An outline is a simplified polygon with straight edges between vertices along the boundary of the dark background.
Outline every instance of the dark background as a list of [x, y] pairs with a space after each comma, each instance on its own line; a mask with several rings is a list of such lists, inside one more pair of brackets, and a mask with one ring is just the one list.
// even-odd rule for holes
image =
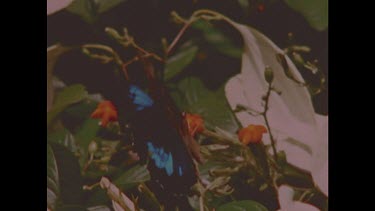
[[[293, 32], [293, 44], [307, 45], [312, 49], [311, 53], [304, 55], [306, 60], [318, 59], [321, 70], [328, 76], [328, 30], [321, 32], [312, 28], [302, 16], [291, 9], [282, 1], [264, 1], [264, 11], [258, 11], [258, 3], [245, 10], [241, 8], [237, 1], [216, 1], [215, 5], [211, 0], [200, 0], [195, 2], [190, 0], [182, 0], [178, 1], [168, 0], [161, 1], [155, 0], [151, 1], [145, 0], [128, 0], [101, 15], [95, 24], [88, 24], [79, 17], [64, 10], [47, 17], [47, 47], [57, 42], [69, 45], [77, 45], [92, 42], [96, 42], [113, 44], [104, 33], [104, 28], [108, 26], [118, 29], [126, 26], [136, 41], [146, 48], [160, 51], [160, 41], [162, 37], [166, 37], [169, 42], [174, 38], [181, 26], [171, 22], [170, 13], [173, 9], [183, 17], [189, 17], [194, 10], [205, 8], [217, 11], [240, 23], [250, 25], [266, 35], [281, 48], [287, 47], [290, 43], [288, 39], [288, 33]], [[193, 64], [192, 69], [203, 68], [207, 71], [199, 75], [208, 86], [216, 87], [240, 70], [240, 61], [218, 55], [204, 47], [202, 52], [209, 51], [211, 56], [204, 62]], [[104, 76], [95, 73], [96, 64], [91, 64], [76, 51], [61, 59], [56, 68], [56, 74], [67, 82], [83, 82], [87, 84], [94, 84], [93, 79]], [[326, 84], [324, 92], [313, 97], [314, 106], [317, 112], [323, 114], [328, 114], [328, 92]], [[239, 34], [229, 27], [219, 23], [221, 29], [240, 47], [241, 41]], [[316, 81], [316, 76], [302, 71], [303, 75], [307, 81]], [[192, 30], [188, 30], [180, 43], [187, 37], [194, 36], [200, 37]], [[225, 68], [234, 70], [217, 75], [217, 70]], [[94, 88], [90, 90], [90, 85], [88, 85], [88, 91], [96, 91]], [[213, 73], [218, 80], [212, 80]], [[64, 71], [64, 75], [58, 74]], [[155, 46], [157, 42], [159, 46]]]

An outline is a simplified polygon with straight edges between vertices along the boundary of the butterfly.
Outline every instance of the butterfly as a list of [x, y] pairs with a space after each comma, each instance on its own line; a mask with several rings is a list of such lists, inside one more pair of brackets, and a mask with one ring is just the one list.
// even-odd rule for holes
[[[202, 162], [199, 151], [199, 146], [189, 132], [185, 114], [178, 110], [163, 84], [159, 81], [155, 79], [153, 73], [148, 72], [147, 76], [149, 81], [148, 92], [134, 81], [122, 81], [122, 86], [121, 91], [125, 91], [115, 103], [116, 107], [121, 106], [119, 110], [119, 121], [123, 115], [127, 117], [123, 119], [129, 127], [134, 141], [134, 147], [142, 161], [147, 159], [147, 167], [151, 175], [151, 179], [157, 187], [163, 194], [164, 201], [173, 200], [185, 196], [190, 192], [191, 188], [198, 180], [198, 175], [195, 161]], [[146, 69], [154, 67], [146, 65]]]
[[[153, 180], [160, 184], [161, 188], [177, 194], [184, 194], [188, 192], [191, 186], [197, 182], [196, 169], [191, 153], [187, 147], [184, 140], [187, 134], [184, 134], [184, 120], [183, 116], [175, 116], [176, 120], [172, 121], [168, 118], [168, 111], [163, 104], [153, 99], [136, 85], [130, 85], [129, 90], [129, 96], [135, 108], [136, 113], [131, 121], [130, 120], [135, 142], [135, 148], [141, 155], [141, 157], [149, 157], [148, 169]], [[176, 124], [179, 120], [181, 124]]]

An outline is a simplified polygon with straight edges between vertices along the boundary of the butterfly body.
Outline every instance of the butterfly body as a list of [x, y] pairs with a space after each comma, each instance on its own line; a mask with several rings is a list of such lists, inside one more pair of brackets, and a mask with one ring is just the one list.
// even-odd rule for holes
[[179, 129], [179, 125], [175, 125], [176, 121], [171, 121], [168, 117], [168, 110], [160, 103], [151, 99], [151, 97], [133, 84], [130, 89], [134, 96], [132, 102], [135, 103], [136, 113], [131, 120], [136, 150], [140, 153], [141, 157], [145, 157], [149, 158], [148, 168], [152, 179], [159, 183], [163, 189], [170, 191], [176, 194], [185, 194], [189, 191], [190, 187], [196, 183], [197, 179], [195, 167], [192, 157], [184, 142], [183, 137]]

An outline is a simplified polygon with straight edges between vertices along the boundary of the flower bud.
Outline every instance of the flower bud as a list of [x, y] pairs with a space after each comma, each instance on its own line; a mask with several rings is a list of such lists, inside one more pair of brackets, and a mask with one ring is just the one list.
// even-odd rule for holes
[[98, 147], [97, 143], [93, 140], [94, 141], [91, 141], [88, 147], [88, 152], [91, 154], [95, 153], [98, 149]]
[[267, 66], [265, 69], [264, 76], [265, 76], [265, 80], [269, 83], [273, 83], [272, 82], [274, 78], [273, 70], [271, 68]]

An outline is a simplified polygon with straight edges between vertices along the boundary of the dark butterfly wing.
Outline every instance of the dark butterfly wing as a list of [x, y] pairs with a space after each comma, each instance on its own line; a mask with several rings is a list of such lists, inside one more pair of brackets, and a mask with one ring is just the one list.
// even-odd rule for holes
[[149, 95], [137, 85], [128, 81], [120, 81], [122, 88], [118, 90], [126, 90], [126, 93], [119, 98], [115, 98], [115, 104], [119, 112], [119, 121], [121, 125], [129, 123], [132, 133], [132, 140], [134, 140], [134, 146], [139, 155], [142, 160], [148, 160], [148, 167], [151, 177], [150, 188], [158, 193], [158, 197], [161, 202], [166, 205], [171, 206], [170, 209], [166, 207], [166, 210], [172, 210], [177, 206], [182, 210], [190, 210], [191, 208], [187, 200], [186, 195], [190, 192], [190, 188], [197, 182], [198, 178], [196, 169], [191, 152], [188, 147], [191, 137], [187, 131], [186, 123], [175, 105], [165, 89], [160, 82], [156, 80], [152, 64], [146, 61], [144, 67], [147, 76]]
[[185, 194], [189, 191], [190, 187], [196, 183], [197, 179], [194, 163], [190, 154], [179, 131], [174, 122], [170, 121], [168, 117], [167, 111], [163, 105], [156, 102], [148, 95], [139, 88], [132, 85], [130, 90], [132, 102], [136, 105], [137, 113], [131, 121], [135, 140], [135, 147], [140, 153], [142, 157], [148, 156], [150, 158], [149, 167], [152, 179], [159, 183], [163, 189], [170, 191], [176, 194]]

